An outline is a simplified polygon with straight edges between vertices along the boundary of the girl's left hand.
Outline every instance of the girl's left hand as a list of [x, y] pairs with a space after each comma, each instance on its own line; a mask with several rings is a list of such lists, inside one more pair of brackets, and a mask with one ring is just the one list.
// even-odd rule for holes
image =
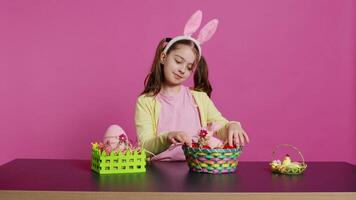
[[243, 146], [248, 143], [249, 143], [249, 138], [247, 134], [242, 128], [240, 123], [235, 122], [231, 122], [228, 126], [227, 129], [228, 137], [228, 144], [232, 147], [234, 143], [237, 146]]

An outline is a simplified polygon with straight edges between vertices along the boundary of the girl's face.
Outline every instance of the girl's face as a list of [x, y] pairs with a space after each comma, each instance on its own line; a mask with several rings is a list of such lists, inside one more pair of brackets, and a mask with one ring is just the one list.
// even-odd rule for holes
[[193, 72], [195, 67], [194, 64], [195, 58], [196, 56], [193, 51], [191, 47], [187, 45], [179, 44], [181, 45], [177, 45], [177, 48], [171, 51], [170, 51], [168, 55], [162, 54], [161, 57], [161, 63], [163, 63], [164, 67], [163, 72], [164, 70], [165, 83], [171, 85], [179, 85], [183, 83], [184, 81], [188, 79]]

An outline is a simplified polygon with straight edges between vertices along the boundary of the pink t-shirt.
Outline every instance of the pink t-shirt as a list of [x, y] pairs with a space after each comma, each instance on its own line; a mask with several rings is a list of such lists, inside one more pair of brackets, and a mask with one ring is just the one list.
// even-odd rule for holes
[[[180, 91], [173, 96], [166, 96], [161, 93], [158, 94], [157, 97], [160, 103], [161, 107], [157, 131], [158, 131], [158, 135], [164, 131], [182, 131], [186, 133], [191, 137], [196, 136], [201, 127], [200, 118], [198, 108], [190, 91], [188, 87], [181, 86]], [[168, 161], [179, 160], [185, 160], [184, 152], [180, 146], [176, 146], [172, 145], [169, 149], [163, 152], [152, 158], [152, 160]]]

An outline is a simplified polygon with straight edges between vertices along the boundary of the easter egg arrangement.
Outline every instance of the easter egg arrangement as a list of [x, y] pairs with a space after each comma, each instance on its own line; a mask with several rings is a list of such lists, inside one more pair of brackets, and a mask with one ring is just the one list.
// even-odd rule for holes
[[139, 146], [134, 146], [128, 139], [126, 134], [121, 127], [117, 126], [112, 126], [106, 131], [103, 142], [96, 142], [92, 143], [91, 169], [96, 172], [100, 174], [110, 174], [129, 173], [146, 172], [146, 154], [145, 149]]
[[199, 131], [197, 140], [192, 140], [192, 147], [182, 146], [188, 165], [191, 171], [196, 172], [216, 174], [229, 173], [235, 172], [237, 168], [238, 162], [238, 158], [242, 152], [242, 147], [232, 146], [223, 143], [217, 138], [213, 136], [213, 132], [217, 129], [209, 127], [207, 128], [203, 128]]
[[303, 173], [307, 167], [306, 162], [305, 164], [304, 158], [300, 151], [295, 147], [291, 145], [287, 144], [280, 144], [282, 145], [277, 145], [274, 151], [273, 152], [273, 157], [275, 156], [276, 150], [283, 146], [286, 146], [291, 148], [297, 151], [301, 158], [302, 158], [302, 162], [298, 162], [292, 161], [292, 160], [289, 154], [286, 154], [283, 160], [283, 161], [277, 159], [277, 160], [273, 158], [273, 160], [269, 163], [271, 171], [274, 173], [290, 175], [296, 175], [303, 174]]

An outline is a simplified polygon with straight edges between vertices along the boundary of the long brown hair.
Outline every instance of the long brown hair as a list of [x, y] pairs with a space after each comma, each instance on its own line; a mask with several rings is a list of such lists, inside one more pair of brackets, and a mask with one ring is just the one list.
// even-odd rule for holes
[[[151, 96], [155, 96], [160, 92], [162, 83], [164, 82], [163, 64], [160, 61], [161, 53], [162, 53], [167, 42], [169, 42], [172, 38], [163, 38], [157, 46], [154, 58], [151, 68], [150, 73], [146, 77], [144, 83], [145, 88], [141, 95], [144, 94]], [[208, 79], [208, 67], [205, 59], [202, 55], [198, 62], [198, 49], [195, 44], [195, 43], [190, 40], [179, 40], [170, 47], [167, 52], [167, 56], [172, 50], [177, 49], [178, 45], [186, 45], [191, 46], [195, 55], [196, 61], [195, 59], [194, 66], [197, 62], [197, 67], [194, 74], [194, 90], [206, 92], [209, 97], [211, 97], [212, 87]]]

